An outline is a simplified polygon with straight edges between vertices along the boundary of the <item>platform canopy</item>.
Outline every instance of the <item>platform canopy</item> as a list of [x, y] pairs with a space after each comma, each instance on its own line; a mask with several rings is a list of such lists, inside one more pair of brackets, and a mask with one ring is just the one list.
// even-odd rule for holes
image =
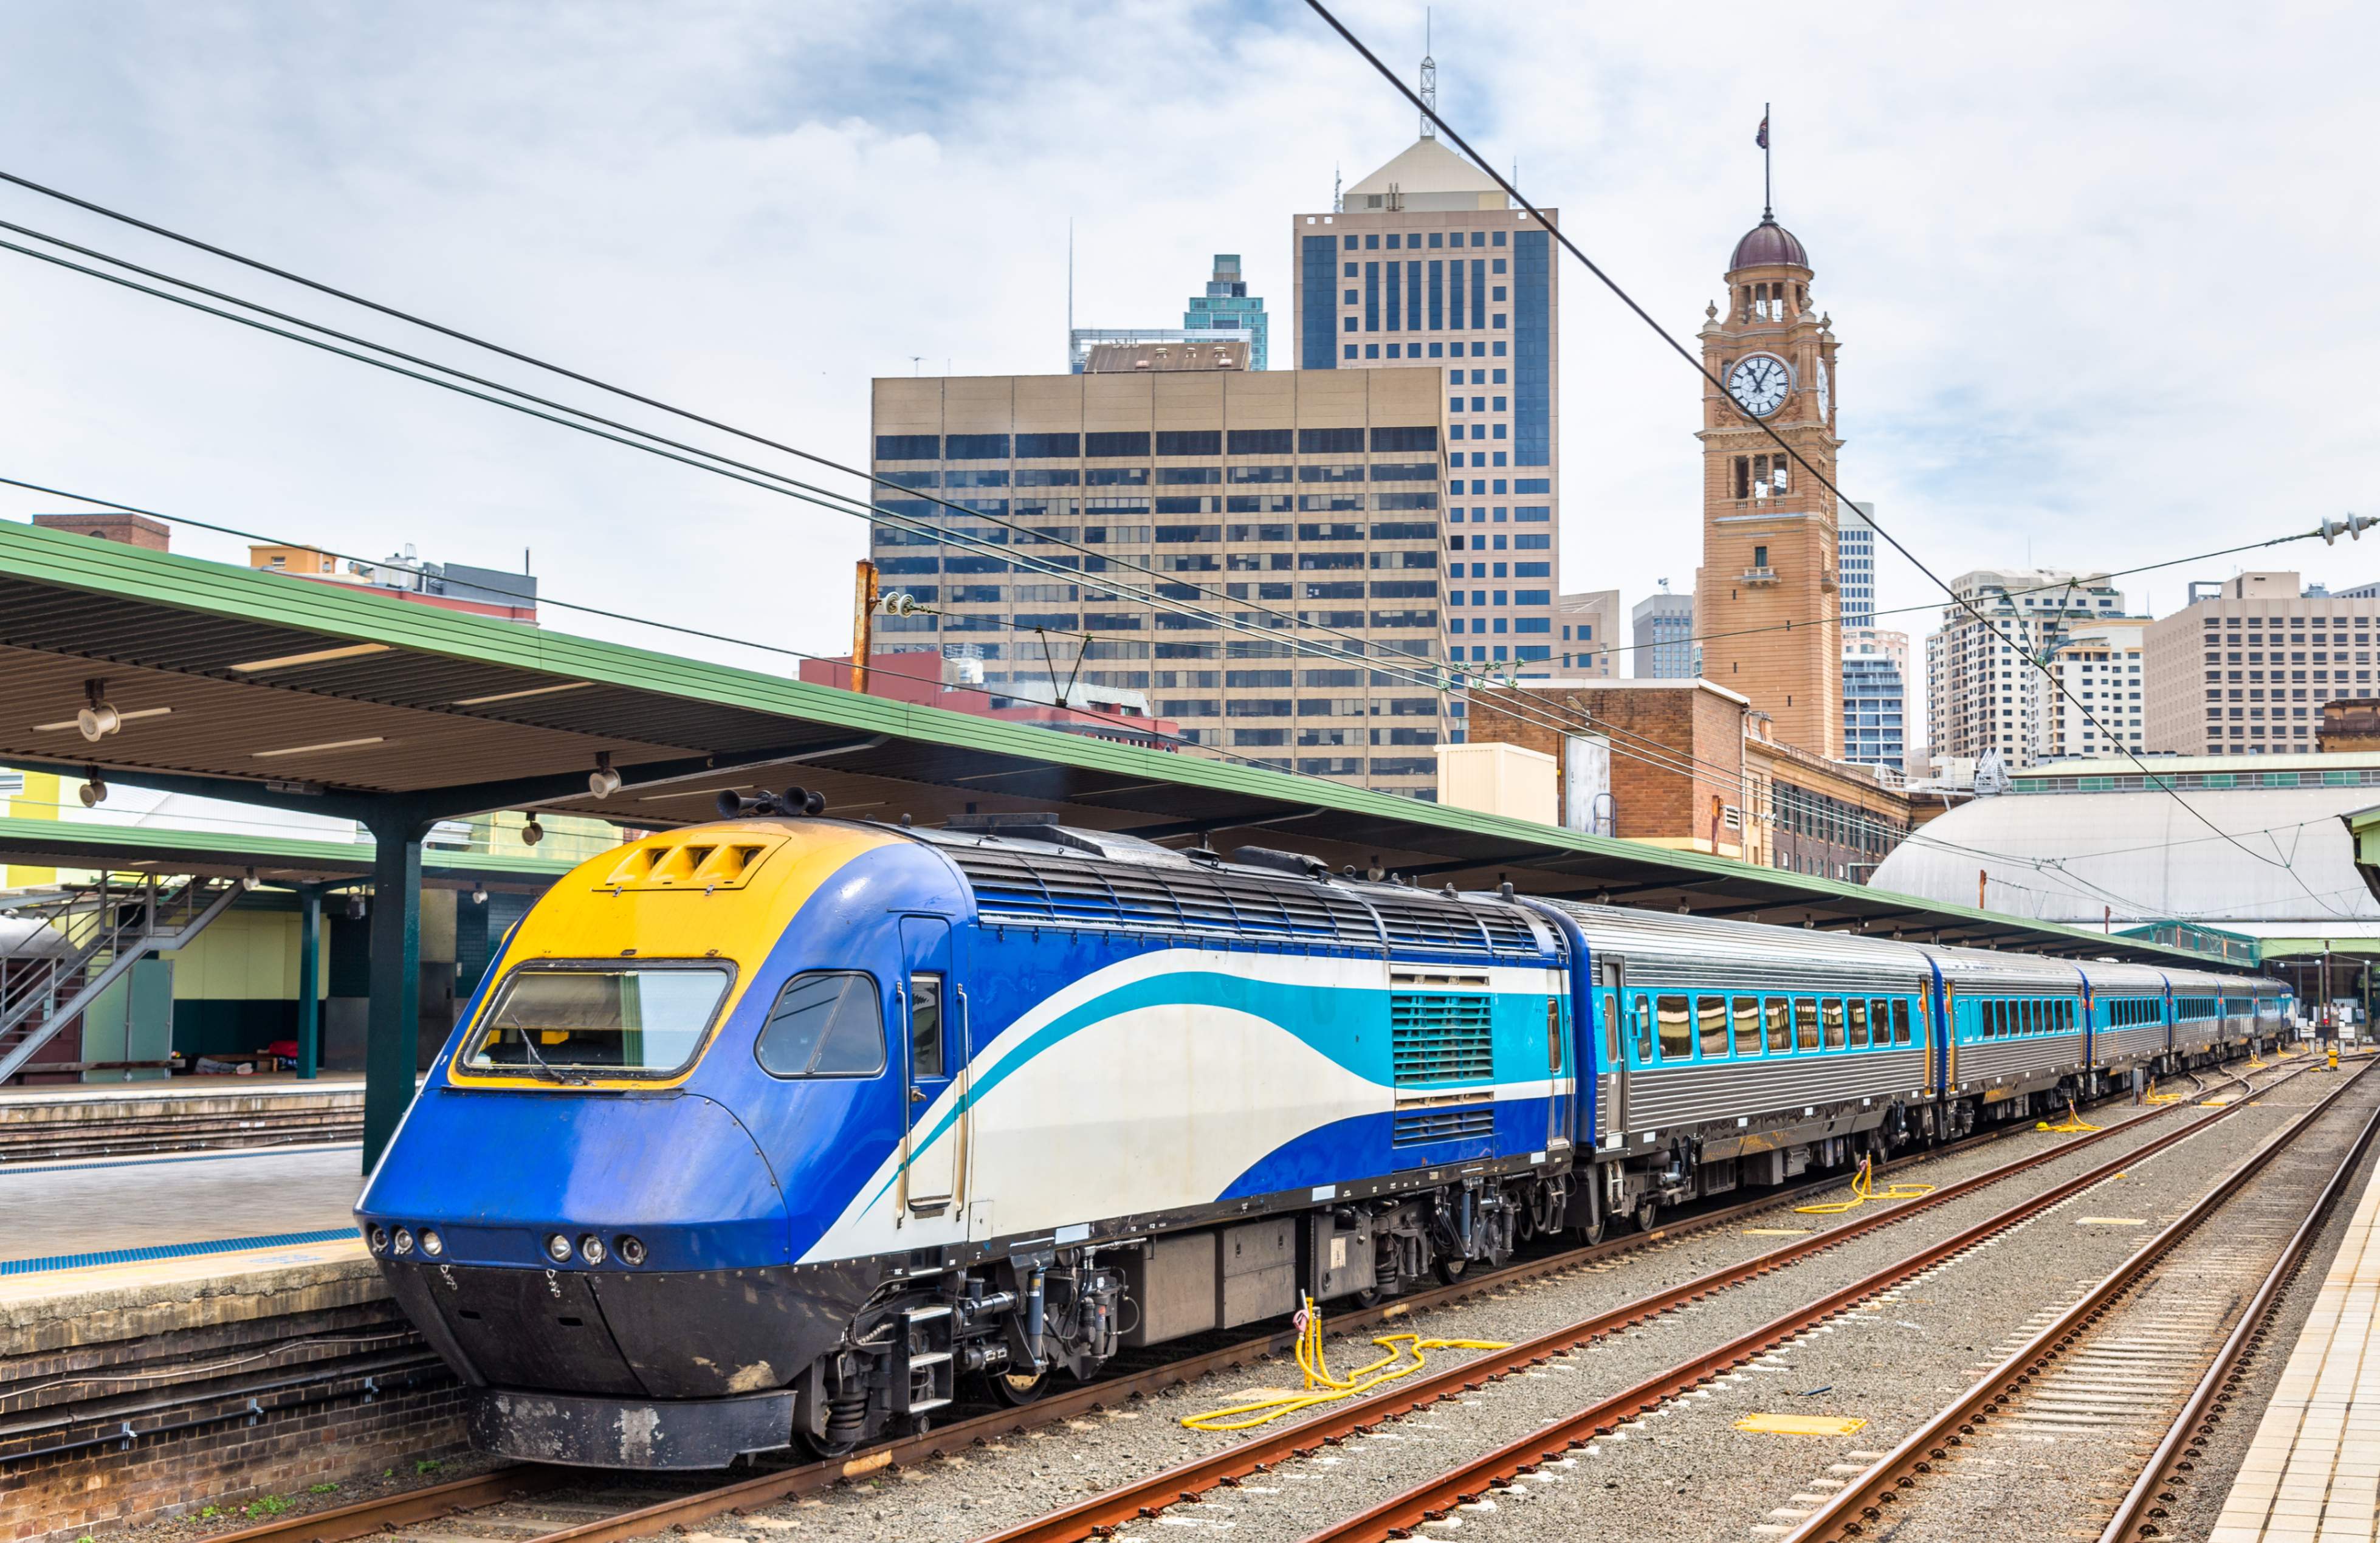
[[[1512, 884], [1532, 893], [2057, 954], [2194, 962], [2190, 955], [2104, 934], [1378, 794], [1317, 779], [853, 694], [780, 676], [434, 608], [395, 597], [0, 521], [0, 762], [118, 781], [362, 820], [379, 834], [488, 810], [544, 808], [592, 815], [635, 829], [710, 819], [718, 792], [804, 786], [823, 793], [831, 814], [933, 825], [963, 813], [1052, 811], [1069, 823], [1229, 850], [1245, 843], [1295, 849], [1338, 865], [1378, 866], [1433, 886]], [[97, 744], [85, 743], [73, 723], [93, 684], [125, 723]], [[601, 757], [625, 780], [620, 792], [597, 799], [587, 783]]]
[[[370, 1166], [415, 1090], [419, 911], [428, 835], [439, 821], [495, 810], [567, 810], [644, 830], [710, 819], [721, 790], [814, 789], [836, 816], [935, 825], [963, 814], [1049, 811], [1073, 824], [1231, 851], [1243, 844], [1293, 849], [1339, 866], [1378, 867], [1428, 886], [1514, 884], [1520, 892], [2050, 954], [2199, 965], [2196, 957], [2152, 943], [1397, 797], [1318, 779], [869, 697], [761, 673], [433, 607], [391, 595], [133, 548], [101, 539], [0, 522], [0, 763], [358, 820], [374, 836], [365, 1156]], [[121, 729], [86, 743], [75, 716], [95, 694], [121, 714]], [[743, 614], [766, 614], [765, 574], [745, 586]], [[625, 785], [598, 798], [588, 778], [607, 763]]]

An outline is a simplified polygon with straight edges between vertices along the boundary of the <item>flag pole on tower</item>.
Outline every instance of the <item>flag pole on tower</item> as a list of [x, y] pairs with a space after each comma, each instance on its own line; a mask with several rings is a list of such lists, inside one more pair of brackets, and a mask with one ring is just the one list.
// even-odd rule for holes
[[1764, 221], [1773, 219], [1773, 198], [1770, 176], [1770, 139], [1769, 127], [1770, 104], [1764, 103], [1764, 115], [1756, 134], [1756, 144], [1763, 150], [1764, 183]]

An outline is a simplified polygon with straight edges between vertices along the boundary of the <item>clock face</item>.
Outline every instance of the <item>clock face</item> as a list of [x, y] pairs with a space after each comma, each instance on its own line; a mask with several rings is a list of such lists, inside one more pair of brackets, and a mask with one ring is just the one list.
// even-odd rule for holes
[[1730, 396], [1746, 412], [1765, 419], [1782, 407], [1791, 387], [1790, 370], [1783, 360], [1770, 354], [1753, 354], [1740, 360], [1730, 372], [1727, 384]]
[[1822, 359], [1816, 365], [1815, 391], [1822, 419], [1831, 420], [1830, 391], [1830, 374]]

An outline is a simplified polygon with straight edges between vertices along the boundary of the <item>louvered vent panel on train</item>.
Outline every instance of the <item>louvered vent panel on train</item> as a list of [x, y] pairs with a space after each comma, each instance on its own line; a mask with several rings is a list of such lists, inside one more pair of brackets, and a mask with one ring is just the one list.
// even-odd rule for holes
[[1392, 945], [1417, 949], [1482, 953], [1488, 952], [1487, 937], [1470, 908], [1451, 902], [1441, 905], [1375, 895], [1370, 898]]
[[1515, 913], [1499, 908], [1482, 906], [1475, 909], [1474, 914], [1486, 929], [1493, 948], [1499, 953], [1536, 954], [1540, 951], [1536, 937], [1524, 918]]
[[1395, 1115], [1392, 1126], [1392, 1146], [1401, 1148], [1456, 1139], [1474, 1139], [1492, 1136], [1494, 1130], [1494, 1112], [1492, 1107], [1467, 1108], [1415, 1112]]
[[1458, 1081], [1487, 1080], [1493, 1075], [1491, 999], [1485, 993], [1394, 991], [1390, 997], [1393, 1083], [1400, 1087]]
[[1020, 853], [989, 846], [944, 848], [976, 890], [979, 912], [990, 921], [1018, 920], [1039, 924], [1116, 925], [1170, 932], [1203, 931], [1294, 937], [1364, 948], [1378, 948], [1382, 937], [1370, 911], [1351, 897], [1293, 881], [1276, 884], [1240, 874]]

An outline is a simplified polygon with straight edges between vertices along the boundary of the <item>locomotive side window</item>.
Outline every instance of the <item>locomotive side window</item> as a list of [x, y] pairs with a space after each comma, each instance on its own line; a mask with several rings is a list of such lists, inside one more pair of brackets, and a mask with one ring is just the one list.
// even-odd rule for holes
[[1813, 999], [1801, 998], [1793, 1000], [1793, 1004], [1798, 1048], [1804, 1051], [1814, 1051], [1820, 1049], [1817, 1004]]
[[794, 977], [783, 986], [756, 1041], [755, 1054], [763, 1069], [779, 1077], [874, 1075], [885, 1068], [885, 1047], [880, 1000], [874, 978], [863, 972], [809, 972]]
[[1752, 997], [1735, 997], [1731, 1002], [1736, 1056], [1756, 1056], [1761, 1052], [1762, 1036], [1759, 999]]
[[1725, 999], [1716, 996], [1704, 996], [1697, 999], [1698, 1029], [1702, 1057], [1706, 1060], [1725, 1058], [1729, 1055], [1730, 1031]]
[[1794, 1049], [1791, 1019], [1791, 1006], [1789, 999], [1771, 997], [1765, 999], [1764, 1008], [1767, 1028], [1767, 1047], [1769, 1054], [1788, 1054]]
[[1562, 1069], [1563, 1053], [1560, 1007], [1557, 998], [1548, 997], [1546, 1003], [1546, 1029], [1549, 1074], [1559, 1075]]
[[1848, 1002], [1848, 1015], [1851, 1049], [1866, 1049], [1870, 1044], [1868, 1013], [1868, 1002], [1863, 999], [1851, 999]]
[[942, 1002], [943, 978], [938, 974], [920, 974], [909, 977], [910, 1023], [912, 1055], [910, 1075], [914, 1077], [938, 1078], [944, 1075], [944, 1044]]
[[1895, 998], [1890, 1003], [1893, 1027], [1893, 1041], [1896, 1046], [1909, 1046], [1912, 1041], [1907, 1000]]
[[1660, 1057], [1665, 1062], [1685, 1062], [1693, 1059], [1693, 1037], [1688, 997], [1665, 995], [1658, 999], [1658, 1030]]
[[555, 1078], [563, 1069], [650, 1075], [673, 1073], [688, 1063], [701, 1043], [730, 981], [729, 972], [717, 967], [653, 966], [618, 967], [522, 966], [506, 978], [476, 1040], [461, 1061], [468, 1071], [519, 1069]]
[[1616, 994], [1607, 989], [1601, 996], [1601, 1011], [1606, 1029], [1608, 1062], [1615, 1069], [1621, 1063], [1621, 1041]]

